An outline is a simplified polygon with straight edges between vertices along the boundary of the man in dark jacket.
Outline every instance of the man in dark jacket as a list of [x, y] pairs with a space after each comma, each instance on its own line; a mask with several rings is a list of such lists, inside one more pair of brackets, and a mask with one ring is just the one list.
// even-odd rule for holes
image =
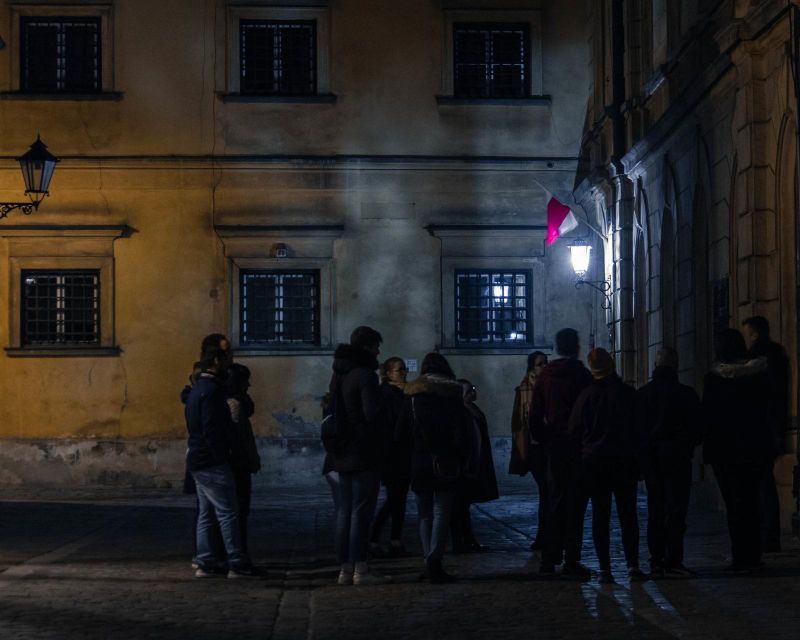
[[341, 569], [338, 580], [339, 585], [381, 583], [383, 579], [369, 571], [367, 562], [369, 529], [374, 513], [380, 485], [380, 473], [386, 450], [386, 430], [381, 428], [382, 397], [376, 372], [378, 365], [377, 358], [382, 340], [381, 334], [369, 327], [361, 326], [352, 331], [349, 344], [340, 344], [335, 351], [330, 393], [343, 403], [346, 421], [337, 437], [332, 454], [333, 468], [339, 475], [339, 503], [336, 532], [336, 550]]
[[651, 574], [655, 577], [689, 577], [693, 574], [683, 566], [683, 546], [692, 477], [692, 458], [694, 449], [702, 439], [699, 397], [693, 388], [678, 381], [678, 353], [672, 348], [663, 348], [656, 354], [656, 362], [651, 381], [638, 391], [642, 406], [642, 421], [644, 444], [641, 461], [647, 487], [648, 505], [648, 542]]
[[202, 355], [200, 363], [201, 372], [186, 398], [185, 415], [188, 434], [187, 467], [196, 484], [199, 511], [197, 526], [197, 577], [212, 577], [221, 560], [215, 556], [210, 533], [215, 525], [219, 526], [228, 560], [228, 578], [249, 577], [257, 575], [242, 548], [235, 483], [230, 463], [231, 447], [234, 427], [224, 388], [223, 375], [230, 362], [229, 352], [217, 346], [207, 348]]
[[539, 575], [548, 576], [555, 575], [555, 567], [564, 560], [562, 575], [586, 578], [591, 575], [589, 570], [579, 562], [582, 543], [583, 521], [588, 500], [580, 478], [580, 444], [568, 433], [569, 418], [574, 404], [580, 392], [592, 382], [592, 375], [577, 358], [579, 350], [578, 334], [574, 329], [566, 328], [556, 334], [556, 350], [560, 358], [549, 363], [541, 373], [533, 390], [529, 418], [531, 438], [544, 446], [547, 463], [547, 480], [549, 516]]
[[605, 349], [597, 348], [588, 353], [588, 363], [594, 381], [580, 393], [572, 411], [569, 426], [570, 433], [580, 444], [582, 475], [592, 501], [592, 530], [594, 544], [600, 567], [599, 582], [613, 582], [610, 561], [610, 527], [612, 494], [615, 500], [620, 521], [624, 554], [631, 580], [641, 580], [646, 577], [639, 568], [638, 546], [639, 534], [636, 505], [638, 481], [637, 459], [640, 452], [639, 401], [635, 390], [623, 382], [616, 373], [614, 360]]
[[783, 347], [770, 339], [770, 328], [767, 319], [761, 316], [754, 316], [744, 320], [742, 324], [742, 332], [748, 347], [747, 357], [751, 359], [762, 357], [767, 358], [767, 383], [770, 396], [770, 409], [769, 424], [774, 445], [773, 462], [765, 472], [760, 485], [760, 519], [763, 551], [768, 553], [781, 551], [780, 534], [781, 530], [780, 517], [780, 504], [774, 476], [774, 462], [783, 451], [788, 418], [790, 371], [789, 360]]

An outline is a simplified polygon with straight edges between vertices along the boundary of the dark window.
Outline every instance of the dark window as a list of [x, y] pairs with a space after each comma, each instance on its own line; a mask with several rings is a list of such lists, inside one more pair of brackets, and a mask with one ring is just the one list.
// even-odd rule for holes
[[531, 276], [529, 271], [457, 271], [455, 277], [456, 343], [460, 345], [509, 345], [531, 343], [532, 325], [530, 316], [531, 302]]
[[21, 54], [20, 58], [21, 78], [21, 90], [36, 92], [92, 92], [101, 90], [101, 61], [100, 18], [86, 18], [56, 17], [52, 18], [22, 17], [21, 22]]
[[100, 343], [100, 291], [98, 270], [24, 270], [22, 274], [22, 307], [21, 312], [22, 346], [61, 345], [96, 345]]
[[517, 98], [530, 96], [530, 78], [529, 25], [523, 24], [476, 23], [456, 23], [454, 27], [453, 41], [454, 61], [454, 93], [456, 97], [469, 98]]
[[316, 21], [284, 21], [240, 20], [240, 92], [248, 94], [279, 95], [314, 95], [317, 91]]
[[301, 271], [241, 270], [240, 275], [240, 345], [319, 345], [319, 272], [315, 270]]

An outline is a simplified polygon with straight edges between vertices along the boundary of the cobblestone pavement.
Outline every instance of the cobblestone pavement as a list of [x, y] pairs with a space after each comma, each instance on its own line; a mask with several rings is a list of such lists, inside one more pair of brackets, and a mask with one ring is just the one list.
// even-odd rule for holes
[[[126, 494], [106, 491], [40, 492], [4, 490], [0, 504], [0, 639], [38, 638], [261, 638], [437, 638], [563, 639], [568, 638], [798, 638], [800, 619], [800, 550], [787, 539], [785, 552], [768, 556], [766, 570], [753, 576], [724, 576], [727, 548], [719, 515], [693, 513], [687, 538], [687, 564], [699, 571], [697, 579], [629, 584], [624, 576], [618, 530], [613, 538], [618, 585], [537, 579], [538, 560], [529, 550], [536, 496], [514, 494], [473, 510], [477, 536], [491, 550], [485, 554], [448, 556], [444, 564], [461, 578], [455, 585], [433, 586], [417, 582], [421, 559], [377, 560], [373, 566], [394, 577], [392, 584], [376, 587], [335, 587], [336, 568], [331, 555], [331, 508], [326, 494], [286, 490], [256, 497], [251, 523], [252, 555], [271, 572], [266, 580], [196, 580], [190, 569], [190, 530], [194, 507], [193, 498], [171, 494]], [[410, 501], [407, 542], [418, 553], [414, 509]], [[587, 530], [584, 560], [597, 569]]]

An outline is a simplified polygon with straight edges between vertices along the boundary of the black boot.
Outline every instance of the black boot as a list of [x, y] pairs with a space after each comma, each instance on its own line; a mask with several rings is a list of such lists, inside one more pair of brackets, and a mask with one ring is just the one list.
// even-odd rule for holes
[[443, 584], [455, 582], [455, 577], [445, 572], [442, 566], [442, 563], [440, 559], [429, 558], [426, 562], [427, 577], [431, 584]]

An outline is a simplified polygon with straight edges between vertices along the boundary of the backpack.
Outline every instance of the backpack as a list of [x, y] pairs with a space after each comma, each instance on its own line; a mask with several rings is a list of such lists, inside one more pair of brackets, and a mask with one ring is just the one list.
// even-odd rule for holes
[[327, 453], [333, 453], [340, 448], [346, 437], [348, 430], [348, 424], [344, 400], [341, 389], [341, 376], [334, 374], [329, 399], [323, 410], [323, 419], [321, 425], [321, 440]]

